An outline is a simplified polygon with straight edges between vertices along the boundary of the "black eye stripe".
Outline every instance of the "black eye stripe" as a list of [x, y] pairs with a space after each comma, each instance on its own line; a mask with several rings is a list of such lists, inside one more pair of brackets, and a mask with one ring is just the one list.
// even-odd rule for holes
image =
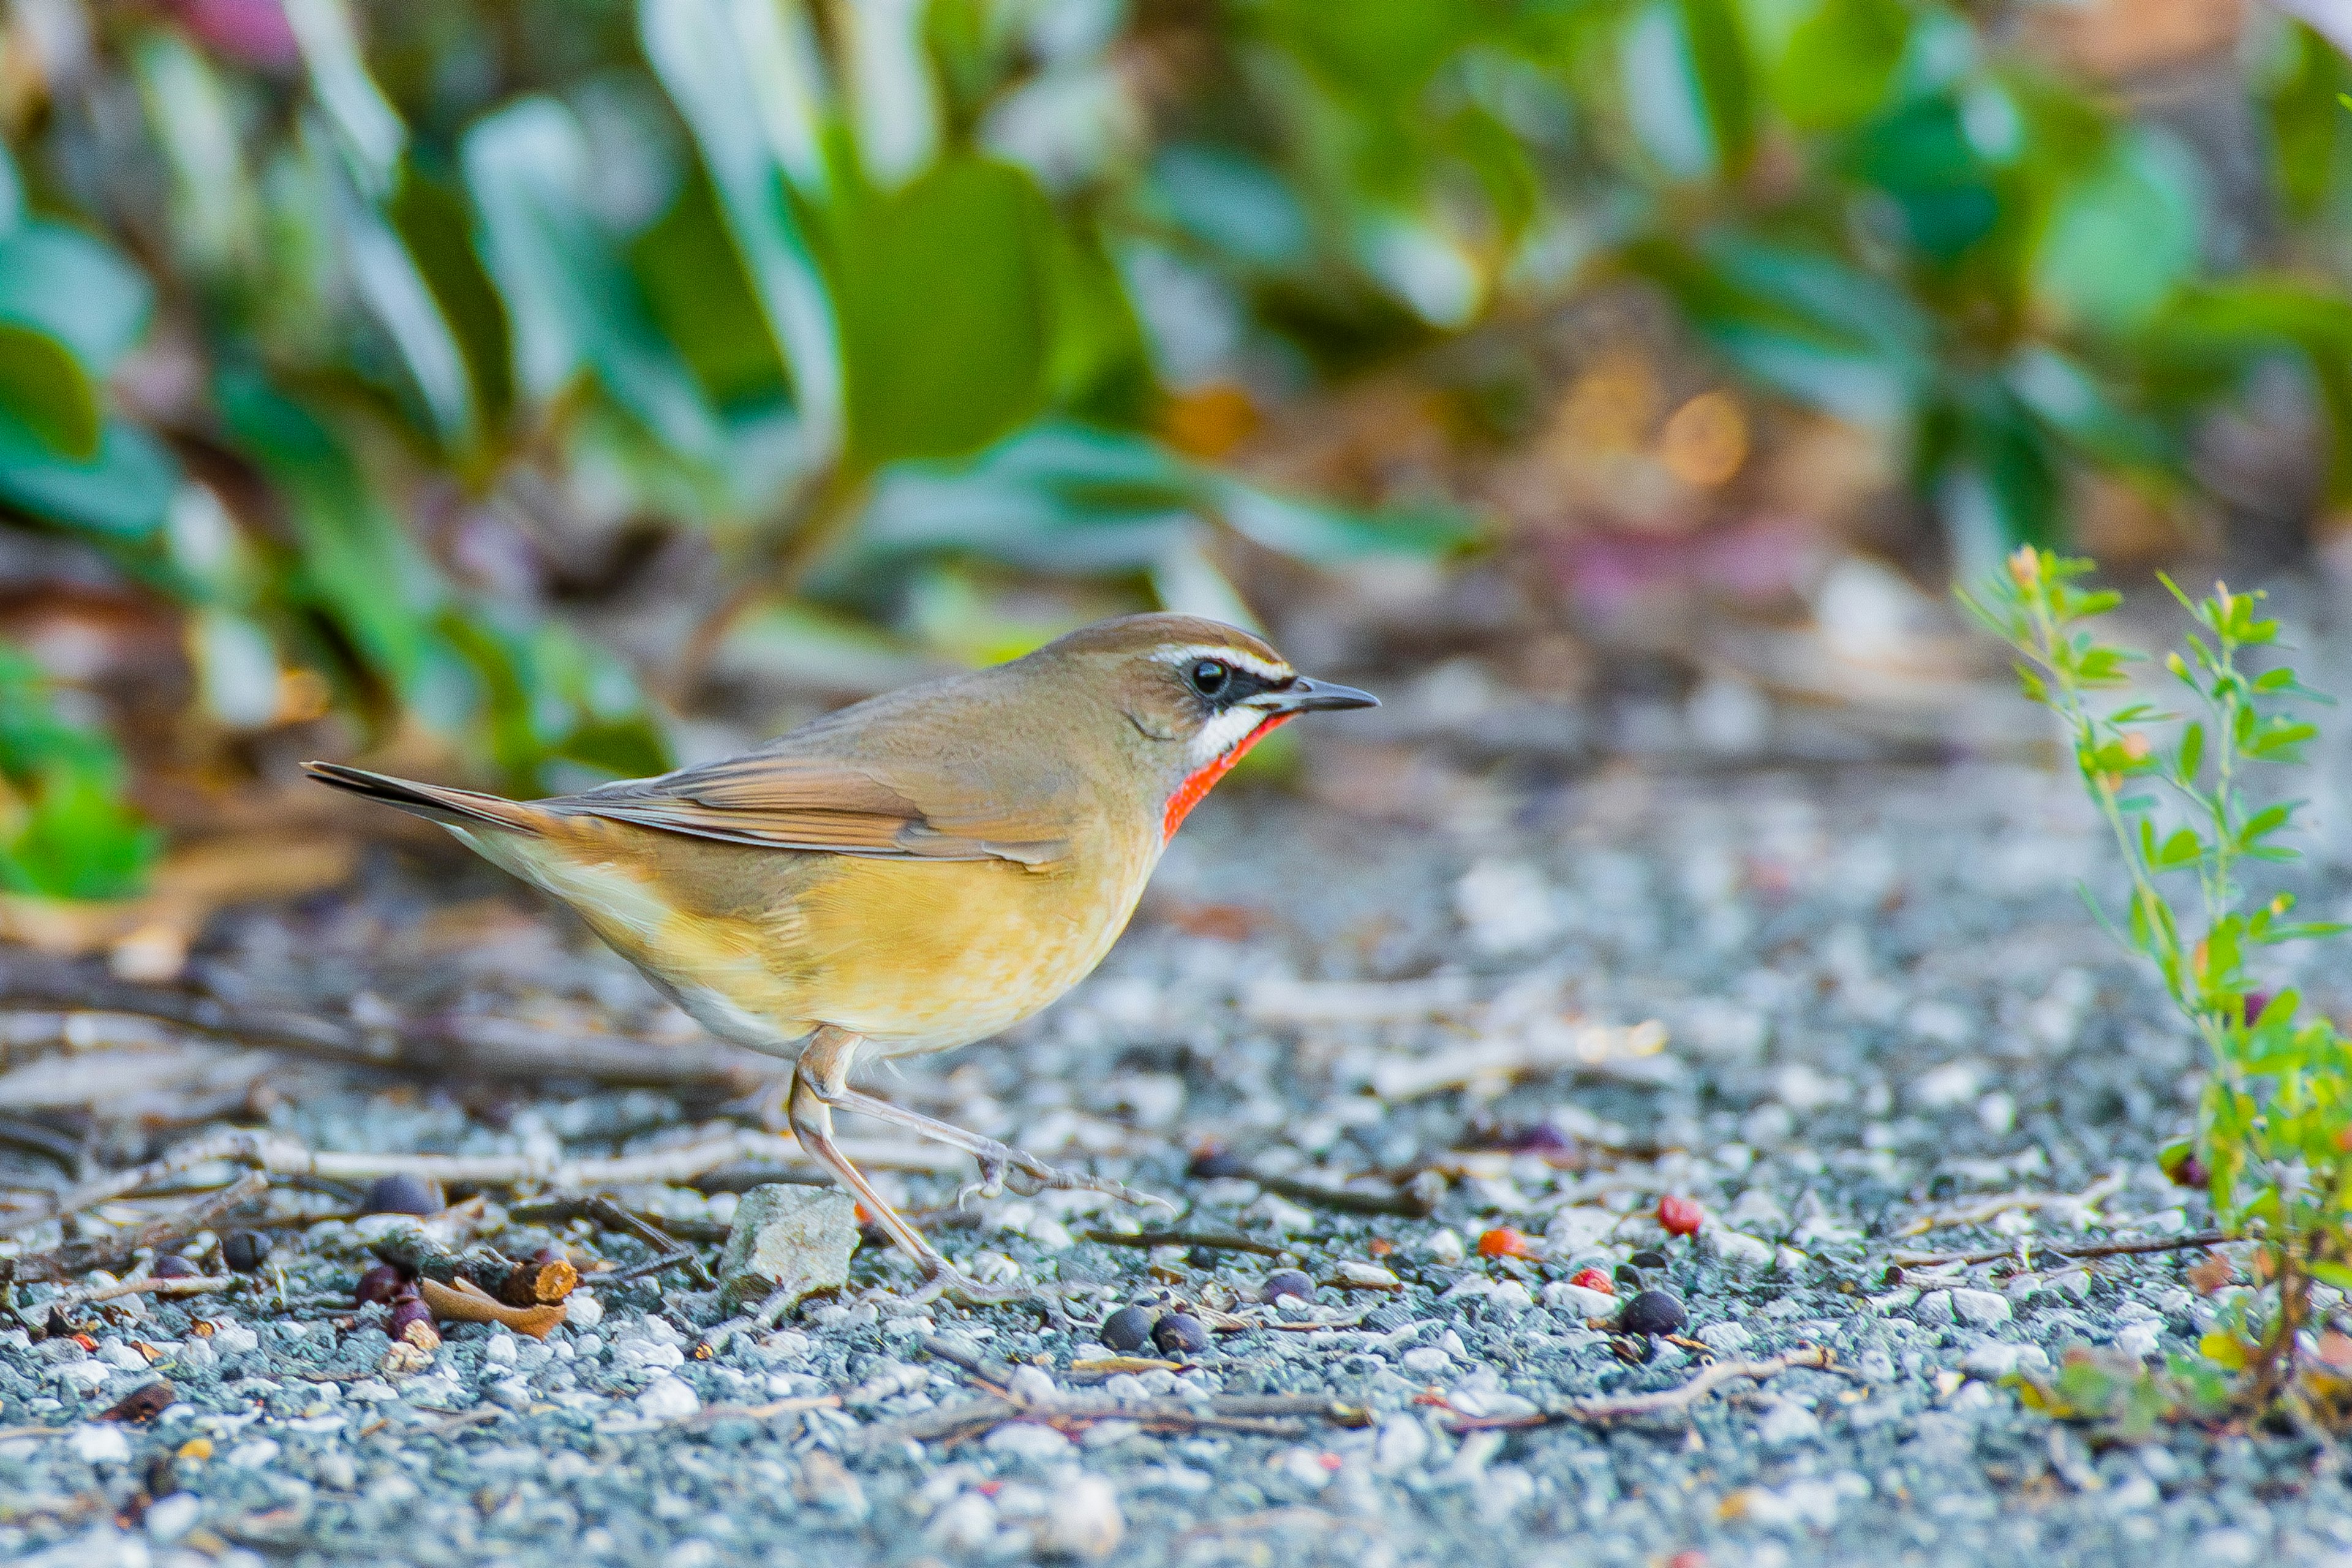
[[1290, 678], [1279, 681], [1223, 660], [1203, 657], [1182, 667], [1184, 682], [1214, 710], [1223, 711], [1259, 693], [1288, 685]]

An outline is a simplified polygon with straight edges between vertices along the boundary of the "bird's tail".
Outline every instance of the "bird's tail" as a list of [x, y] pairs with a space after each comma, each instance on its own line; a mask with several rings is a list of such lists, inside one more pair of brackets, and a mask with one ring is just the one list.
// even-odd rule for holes
[[542, 814], [534, 806], [480, 793], [404, 780], [339, 764], [314, 761], [304, 763], [304, 772], [319, 783], [446, 825], [488, 826], [534, 835], [542, 831]]

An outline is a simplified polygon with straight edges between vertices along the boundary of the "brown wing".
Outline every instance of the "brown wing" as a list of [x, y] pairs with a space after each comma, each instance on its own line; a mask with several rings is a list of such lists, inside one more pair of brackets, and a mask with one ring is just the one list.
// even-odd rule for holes
[[942, 725], [899, 692], [817, 721], [749, 754], [541, 803], [550, 811], [598, 816], [681, 834], [747, 845], [906, 859], [1003, 859], [1036, 867], [1066, 853], [1066, 801], [1033, 770], [995, 757], [992, 767], [949, 725]]

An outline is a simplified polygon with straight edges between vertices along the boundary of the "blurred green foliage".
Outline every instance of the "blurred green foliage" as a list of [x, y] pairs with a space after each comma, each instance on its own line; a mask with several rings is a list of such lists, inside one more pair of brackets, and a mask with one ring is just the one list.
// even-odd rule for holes
[[47, 680], [29, 658], [0, 647], [0, 888], [9, 892], [72, 899], [104, 899], [133, 891], [158, 849], [158, 833], [140, 822], [125, 803], [122, 758], [102, 731], [72, 721], [59, 711]]
[[[2280, 23], [2244, 50], [2280, 222], [2257, 267], [2217, 250], [2217, 192], [2178, 133], [2126, 113], [2018, 44], [2010, 7], [1912, 0], [170, 0], [89, 8], [61, 0], [89, 29], [79, 52], [10, 31], [9, 169], [0, 171], [0, 500], [26, 521], [95, 540], [138, 578], [184, 604], [206, 707], [231, 729], [268, 719], [281, 662], [321, 672], [341, 706], [379, 729], [415, 720], [527, 789], [571, 768], [643, 770], [667, 755], [661, 703], [737, 624], [825, 625], [819, 605], [884, 615], [953, 561], [1118, 579], [1186, 608], [1247, 615], [1209, 543], [1220, 529], [1307, 562], [1454, 548], [1467, 531], [1441, 503], [1369, 514], [1273, 492], [1169, 450], [1151, 434], [1169, 396], [1224, 379], [1288, 392], [1618, 279], [1643, 279], [1675, 300], [1698, 337], [1769, 393], [1890, 432], [1964, 556], [2057, 536], [2069, 474], [2095, 467], [2162, 496], [2186, 487], [2195, 421], [2283, 355], [2314, 380], [2334, 423], [2333, 496], [2352, 499], [2352, 311], [2336, 285], [2348, 172], [2344, 62], [2305, 30]], [[541, 584], [523, 589], [464, 558], [468, 518], [488, 510], [608, 532], [634, 519], [708, 536], [719, 582], [675, 661], [619, 653]]]

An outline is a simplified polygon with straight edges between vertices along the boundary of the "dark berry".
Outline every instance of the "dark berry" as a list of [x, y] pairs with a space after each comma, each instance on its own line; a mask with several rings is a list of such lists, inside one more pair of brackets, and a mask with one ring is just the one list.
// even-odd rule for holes
[[1621, 1286], [1638, 1290], [1643, 1283], [1640, 1271], [1633, 1263], [1618, 1263], [1613, 1271], [1614, 1279]]
[[158, 1279], [174, 1279], [198, 1277], [202, 1271], [187, 1259], [176, 1255], [164, 1255], [154, 1259], [151, 1270], [151, 1277]]
[[426, 1216], [442, 1212], [448, 1205], [438, 1183], [403, 1173], [381, 1177], [368, 1187], [361, 1205], [367, 1214], [401, 1214]]
[[1665, 1268], [1668, 1260], [1663, 1253], [1654, 1250], [1643, 1250], [1631, 1255], [1630, 1262], [1635, 1268], [1647, 1269]]
[[1301, 1270], [1281, 1268], [1265, 1279], [1260, 1297], [1264, 1302], [1272, 1303], [1287, 1295], [1311, 1301], [1315, 1295], [1315, 1286], [1310, 1277]]
[[1219, 1260], [1217, 1252], [1213, 1248], [1204, 1246], [1195, 1246], [1188, 1252], [1186, 1260], [1189, 1266], [1197, 1270], [1207, 1272], [1213, 1271], [1218, 1266]]
[[1098, 1331], [1098, 1338], [1103, 1344], [1117, 1352], [1129, 1353], [1143, 1349], [1151, 1340], [1155, 1316], [1150, 1310], [1137, 1306], [1129, 1306], [1113, 1312], [1105, 1320]]
[[1223, 1148], [1212, 1146], [1195, 1153], [1190, 1163], [1189, 1173], [1195, 1178], [1207, 1179], [1247, 1176], [1250, 1169], [1249, 1163], [1239, 1155]]
[[411, 1325], [421, 1322], [429, 1328], [434, 1326], [433, 1315], [422, 1300], [408, 1296], [397, 1301], [394, 1307], [388, 1329], [391, 1337], [396, 1341], [404, 1338]]
[[1617, 1325], [1621, 1332], [1647, 1336], [1674, 1333], [1686, 1321], [1685, 1307], [1673, 1293], [1659, 1289], [1646, 1289], [1634, 1296], [1621, 1311]]
[[268, 1236], [250, 1230], [232, 1232], [223, 1238], [221, 1244], [222, 1260], [235, 1272], [250, 1274], [258, 1271], [266, 1262], [272, 1248]]
[[1160, 1319], [1151, 1332], [1152, 1342], [1165, 1354], [1196, 1353], [1208, 1348], [1210, 1342], [1208, 1329], [1199, 1319], [1188, 1313], [1179, 1311], [1169, 1313]]
[[381, 1303], [392, 1301], [407, 1281], [402, 1270], [391, 1264], [379, 1264], [365, 1271], [360, 1278], [354, 1290], [355, 1299], [362, 1303]]

